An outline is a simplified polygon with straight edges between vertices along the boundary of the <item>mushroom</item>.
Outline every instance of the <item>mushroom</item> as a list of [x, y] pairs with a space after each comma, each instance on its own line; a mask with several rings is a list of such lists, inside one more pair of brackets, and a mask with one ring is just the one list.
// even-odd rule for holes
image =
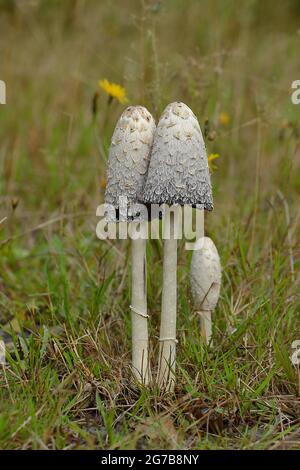
[[[116, 216], [110, 217], [110, 222], [130, 221], [130, 228], [137, 231], [137, 226], [143, 222], [147, 223], [147, 214], [139, 214], [140, 206], [138, 202], [144, 186], [149, 164], [149, 157], [152, 145], [155, 128], [155, 121], [147, 109], [141, 106], [130, 106], [122, 114], [113, 133], [109, 154], [107, 174], [107, 183], [105, 197], [105, 203], [113, 206], [116, 210]], [[141, 237], [131, 241], [132, 275], [131, 309], [132, 325], [132, 362], [133, 372], [137, 380], [145, 385], [149, 383], [150, 375], [150, 370], [148, 354], [148, 341], [146, 275], [146, 239]], [[127, 212], [122, 211], [122, 202], [124, 198], [127, 205]]]
[[190, 270], [190, 282], [192, 295], [194, 304], [200, 315], [201, 335], [206, 343], [209, 344], [211, 340], [212, 330], [212, 324], [211, 315], [215, 308], [219, 298], [221, 283], [221, 265], [217, 249], [212, 240], [206, 236], [198, 240], [193, 252]]
[[175, 382], [176, 344], [177, 280], [176, 272], [177, 264], [177, 246], [176, 233], [178, 229], [178, 221], [176, 217], [179, 206], [188, 205], [207, 210], [213, 210], [212, 192], [205, 145], [197, 119], [189, 107], [182, 103], [176, 102], [167, 106], [162, 115], [156, 128], [147, 179], [142, 199], [147, 204], [162, 204], [173, 205], [177, 207], [170, 217], [170, 237], [164, 241], [163, 278], [162, 307], [160, 333], [160, 353], [158, 377], [158, 383], [171, 391]]

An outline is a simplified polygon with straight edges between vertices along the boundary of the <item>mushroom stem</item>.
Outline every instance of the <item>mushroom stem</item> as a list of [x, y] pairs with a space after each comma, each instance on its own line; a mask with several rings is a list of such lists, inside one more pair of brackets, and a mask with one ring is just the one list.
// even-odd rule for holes
[[175, 382], [176, 348], [176, 326], [177, 304], [177, 240], [175, 237], [175, 220], [174, 215], [171, 211], [170, 216], [170, 239], [164, 239], [163, 271], [162, 310], [161, 314], [160, 337], [159, 368], [158, 375], [158, 380], [159, 386], [164, 387], [168, 390], [173, 390]]
[[146, 262], [146, 240], [142, 239], [132, 240], [132, 288], [131, 307], [132, 329], [132, 362], [133, 372], [137, 380], [142, 384], [147, 385], [150, 379], [150, 370], [148, 352], [148, 334], [147, 309]]
[[208, 310], [201, 310], [203, 311], [199, 311], [200, 320], [201, 336], [207, 345], [210, 344], [212, 333], [212, 312]]

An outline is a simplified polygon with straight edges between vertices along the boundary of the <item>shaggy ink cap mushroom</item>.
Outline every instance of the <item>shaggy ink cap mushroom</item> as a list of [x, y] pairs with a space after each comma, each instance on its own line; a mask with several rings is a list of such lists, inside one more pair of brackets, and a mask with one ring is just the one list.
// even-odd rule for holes
[[152, 116], [145, 107], [139, 106], [129, 106], [122, 114], [117, 124], [113, 134], [110, 148], [107, 172], [107, 182], [105, 196], [105, 203], [113, 206], [116, 210], [116, 216], [108, 214], [107, 219], [111, 222], [116, 222], [120, 220], [124, 220], [120, 212], [120, 197], [127, 197], [128, 207], [128, 212], [126, 220], [138, 220], [142, 218], [136, 208], [136, 204], [140, 201], [144, 187], [149, 164], [151, 150], [155, 128], [155, 122]]
[[195, 307], [200, 310], [213, 311], [215, 308], [219, 298], [221, 283], [221, 267], [219, 255], [216, 247], [212, 240], [206, 236], [198, 240], [199, 249], [195, 249], [193, 252], [190, 270], [190, 282], [192, 295]]
[[160, 119], [154, 135], [154, 139], [147, 179], [142, 199], [145, 204], [172, 204], [197, 206], [209, 211], [213, 209], [212, 191], [206, 151], [204, 142], [198, 120], [190, 108], [183, 103], [175, 102], [167, 106]]

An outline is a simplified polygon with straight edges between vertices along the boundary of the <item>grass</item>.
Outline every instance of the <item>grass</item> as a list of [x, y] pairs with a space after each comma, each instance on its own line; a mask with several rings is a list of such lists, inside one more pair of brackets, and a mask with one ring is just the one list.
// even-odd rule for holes
[[[300, 135], [299, 108], [290, 102], [290, 86], [299, 71], [298, 2], [289, 0], [284, 9], [272, 2], [246, 1], [237, 9], [234, 0], [214, 1], [177, 0], [161, 2], [40, 1], [21, 4], [0, 1], [0, 78], [7, 84], [7, 105], [0, 107], [0, 220], [7, 217], [0, 225], [0, 330], [7, 346], [7, 365], [0, 368], [0, 449], [136, 449], [300, 449], [300, 384], [299, 367], [291, 364], [292, 342], [300, 339], [299, 252]], [[100, 90], [97, 115], [94, 120], [90, 109], [99, 78], [104, 78], [124, 84], [131, 102], [145, 104], [157, 119], [167, 102], [180, 99], [192, 107], [206, 133], [207, 152], [220, 154], [213, 177], [215, 211], [206, 217], [206, 231], [219, 249], [223, 267], [223, 287], [214, 320], [214, 348], [207, 349], [201, 342], [199, 323], [191, 303], [188, 279], [190, 255], [181, 244], [179, 251], [178, 334], [178, 379], [175, 394], [165, 395], [155, 389], [139, 389], [132, 383], [130, 371], [130, 246], [125, 240], [108, 243], [97, 241], [95, 212], [104, 195], [105, 159], [114, 125], [123, 107], [115, 102], [108, 105], [106, 96]], [[148, 282], [152, 363], [157, 367], [162, 265], [162, 243], [148, 242]], [[229, 114], [230, 122], [220, 125], [220, 112]]]

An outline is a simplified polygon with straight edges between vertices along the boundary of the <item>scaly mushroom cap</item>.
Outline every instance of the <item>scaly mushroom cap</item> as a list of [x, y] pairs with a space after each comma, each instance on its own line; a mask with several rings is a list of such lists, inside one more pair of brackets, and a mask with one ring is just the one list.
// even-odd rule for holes
[[105, 203], [113, 205], [115, 209], [119, 209], [120, 197], [126, 196], [128, 201], [128, 219], [134, 219], [135, 215], [134, 206], [140, 199], [144, 186], [148, 169], [155, 128], [155, 122], [152, 116], [147, 109], [141, 106], [129, 106], [122, 114], [117, 124], [113, 134], [110, 148], [107, 173], [107, 182], [105, 196]]
[[211, 239], [207, 237], [203, 237], [198, 240], [197, 243], [199, 245], [200, 249], [193, 251], [190, 272], [190, 282], [193, 299], [196, 309], [213, 311], [215, 308], [219, 298], [221, 283], [221, 265], [217, 249]]
[[189, 107], [182, 103], [176, 102], [168, 105], [160, 118], [155, 134], [146, 184], [143, 195], [143, 202], [150, 204], [162, 204], [199, 205], [209, 211], [213, 209], [212, 191], [209, 172], [206, 150], [200, 127], [196, 117]]

